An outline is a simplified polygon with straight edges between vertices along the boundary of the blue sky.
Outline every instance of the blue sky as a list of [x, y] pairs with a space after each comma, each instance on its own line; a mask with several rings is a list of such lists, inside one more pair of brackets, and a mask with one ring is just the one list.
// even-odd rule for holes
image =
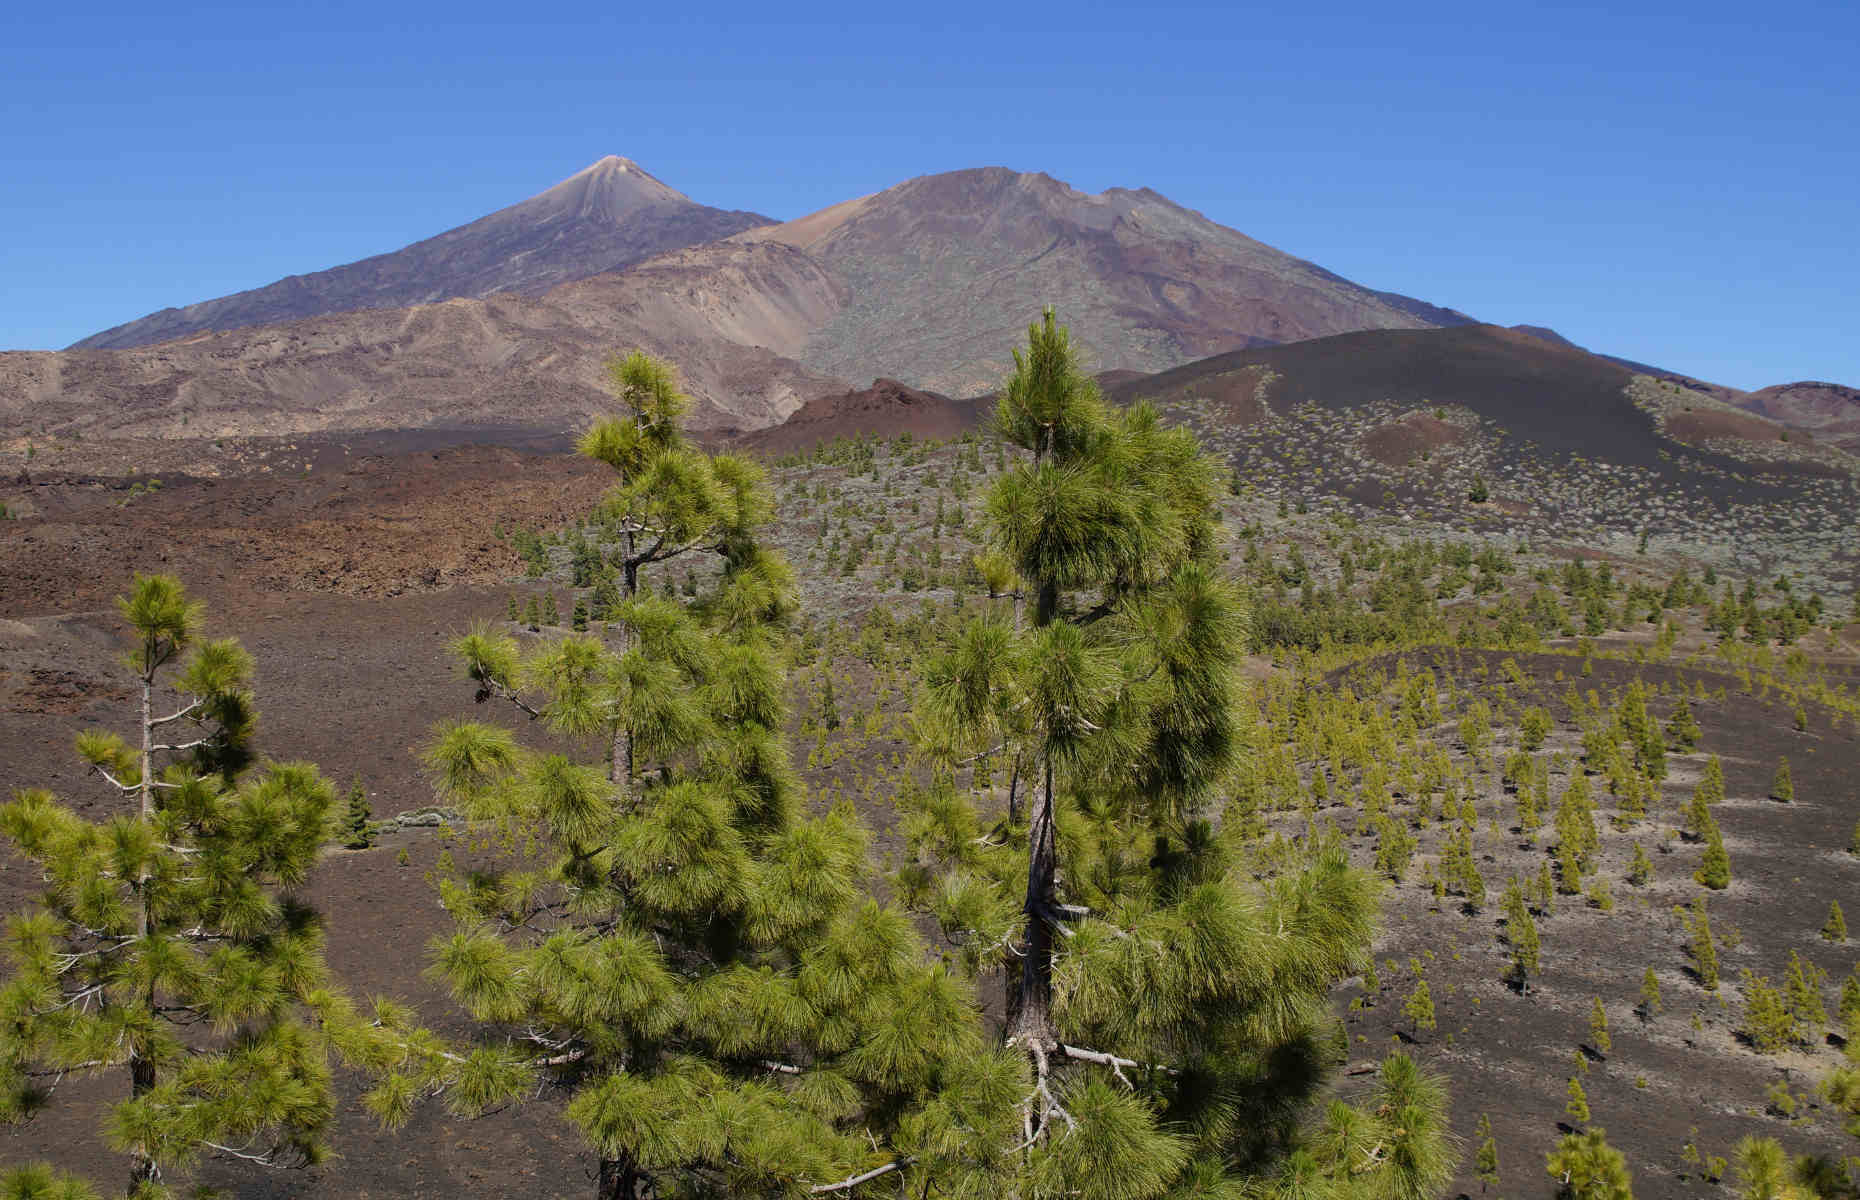
[[1810, 377], [1860, 384], [1860, 5], [1837, 3], [1393, 4], [817, 5], [800, 14], [765, 5], [481, 4], [154, 5], [11, 5], [0, 31], [0, 348], [50, 348], [143, 314], [395, 248], [526, 197], [607, 153], [625, 154], [699, 201], [787, 218], [924, 173], [992, 163], [1047, 172], [1086, 190], [1146, 185], [1225, 224], [1361, 282], [1459, 308], [1488, 321], [1547, 324], [1582, 344], [1745, 388]]

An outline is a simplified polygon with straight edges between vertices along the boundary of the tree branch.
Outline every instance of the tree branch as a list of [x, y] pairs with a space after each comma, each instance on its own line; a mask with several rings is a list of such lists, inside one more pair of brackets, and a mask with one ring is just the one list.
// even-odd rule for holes
[[848, 1190], [893, 1172], [901, 1170], [912, 1161], [907, 1157], [897, 1159], [865, 1172], [834, 1183], [815, 1185], [809, 1189], [810, 1194], [823, 1194]]
[[198, 699], [183, 708], [169, 715], [151, 720], [148, 724], [151, 729], [188, 717], [201, 708], [205, 703], [204, 699]]

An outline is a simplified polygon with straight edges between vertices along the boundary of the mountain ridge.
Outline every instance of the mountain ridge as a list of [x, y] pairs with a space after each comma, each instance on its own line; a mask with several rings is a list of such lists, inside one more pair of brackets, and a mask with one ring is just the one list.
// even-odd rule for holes
[[719, 239], [772, 220], [759, 214], [704, 207], [656, 178], [630, 159], [611, 154], [529, 198], [468, 223], [392, 251], [321, 270], [292, 275], [263, 286], [149, 314], [82, 339], [67, 349], [125, 349], [155, 344], [191, 334], [266, 325], [332, 313], [401, 307], [510, 292], [537, 295], [561, 284], [630, 265], [665, 252]]

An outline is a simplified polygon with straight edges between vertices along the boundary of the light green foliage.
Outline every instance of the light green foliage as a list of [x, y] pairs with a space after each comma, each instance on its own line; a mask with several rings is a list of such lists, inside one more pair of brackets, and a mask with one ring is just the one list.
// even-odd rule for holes
[[1651, 878], [1652, 864], [1643, 847], [1637, 841], [1634, 846], [1627, 874], [1627, 881], [1634, 886], [1644, 886]]
[[1688, 949], [1693, 961], [1695, 970], [1702, 986], [1708, 991], [1717, 991], [1719, 984], [1719, 968], [1715, 944], [1710, 925], [1704, 897], [1700, 896], [1695, 901], [1688, 915], [1689, 937]]
[[1699, 783], [1695, 789], [1695, 796], [1703, 805], [1708, 806], [1723, 802], [1725, 797], [1722, 765], [1718, 756], [1714, 754], [1709, 757]]
[[1505, 925], [1505, 937], [1511, 949], [1511, 970], [1513, 981], [1521, 988], [1527, 984], [1529, 975], [1538, 971], [1540, 963], [1540, 945], [1539, 934], [1522, 891], [1514, 878], [1507, 887], [1504, 899]]
[[1590, 1021], [1590, 1041], [1595, 1050], [1605, 1054], [1612, 1050], [1612, 1041], [1609, 1030], [1606, 1012], [1598, 995], [1592, 998]]
[[1424, 1031], [1431, 1032], [1437, 1028], [1435, 1009], [1427, 981], [1421, 978], [1417, 982], [1403, 1006], [1403, 1014], [1409, 1021], [1412, 1029], [1418, 1033]]
[[1706, 848], [1699, 867], [1694, 874], [1695, 881], [1712, 890], [1721, 890], [1728, 886], [1731, 880], [1730, 863], [1719, 826], [1708, 808], [1704, 812]]
[[[1333, 1023], [1325, 1002], [1331, 986], [1360, 971], [1367, 957], [1374, 891], [1334, 837], [1315, 829], [1305, 843], [1252, 838], [1263, 810], [1311, 804], [1296, 757], [1271, 749], [1247, 755], [1238, 663], [1248, 641], [1249, 610], [1218, 569], [1214, 504], [1225, 476], [1186, 430], [1164, 428], [1153, 408], [1110, 409], [1076, 361], [1066, 330], [1049, 315], [1033, 327], [997, 404], [996, 425], [1015, 455], [986, 497], [988, 552], [978, 564], [994, 599], [927, 654], [913, 719], [916, 743], [937, 777], [900, 801], [910, 852], [896, 875], [900, 893], [934, 916], [963, 971], [1005, 992], [1008, 1050], [1035, 1084], [1014, 1094], [1015, 1116], [997, 1148], [1020, 1176], [974, 1194], [1237, 1194], [1240, 1187], [1325, 1188], [1328, 1194], [1432, 1195], [1452, 1174], [1440, 1086], [1399, 1055], [1384, 1063], [1378, 1104], [1318, 1106]], [[1414, 847], [1384, 816], [1381, 869], [1398, 875]], [[1242, 780], [1224, 821], [1209, 811], [1228, 777]], [[1014, 802], [991, 785], [1004, 764]]]
[[[771, 628], [793, 608], [788, 567], [755, 540], [770, 504], [749, 464], [688, 449], [676, 425], [684, 404], [664, 367], [638, 354], [614, 368], [627, 418], [597, 423], [581, 446], [622, 476], [602, 508], [625, 547], [607, 638], [569, 634], [528, 651], [479, 629], [454, 647], [467, 675], [482, 690], [520, 704], [607, 769], [561, 753], [527, 750], [498, 727], [451, 722], [440, 727], [426, 760], [439, 797], [501, 830], [505, 857], [485, 870], [439, 880], [441, 898], [458, 927], [432, 944], [433, 973], [485, 1028], [484, 1048], [527, 1085], [551, 1076], [572, 1094], [565, 1115], [600, 1160], [601, 1195], [768, 1193], [831, 1185], [890, 1163], [917, 1189], [972, 1188], [1000, 1167], [996, 1145], [1013, 1133], [1014, 1104], [1028, 1089], [1020, 1060], [986, 1048], [970, 983], [936, 960], [904, 914], [865, 898], [866, 834], [847, 804], [808, 819], [782, 741], [784, 683]], [[639, 573], [702, 541], [724, 561], [714, 586], [689, 600], [646, 596]], [[1124, 1095], [1077, 1096], [1078, 1120], [1120, 1129], [1134, 1119]]]
[[1803, 1028], [1791, 1011], [1784, 994], [1761, 975], [1746, 969], [1742, 973], [1744, 1009], [1740, 1030], [1760, 1053], [1777, 1054], [1803, 1041]]
[[1584, 1124], [1590, 1120], [1591, 1114], [1586, 1095], [1579, 1078], [1571, 1077], [1568, 1081], [1565, 1111], [1572, 1121]]
[[1801, 1200], [1805, 1194], [1795, 1186], [1790, 1176], [1789, 1161], [1780, 1143], [1773, 1139], [1746, 1136], [1737, 1143], [1733, 1155], [1736, 1172], [1736, 1185], [1742, 1200]]
[[1783, 757], [1779, 762], [1769, 793], [1771, 799], [1785, 803], [1792, 802], [1794, 798], [1794, 790], [1788, 757]]
[[1823, 939], [1834, 943], [1846, 942], [1848, 934], [1846, 922], [1839, 901], [1831, 901], [1828, 917], [1819, 932]]
[[1667, 734], [1675, 747], [1682, 751], [1688, 752], [1696, 748], [1702, 733], [1687, 697], [1681, 696], [1670, 717], [1667, 726]]
[[1583, 1131], [1566, 1135], [1546, 1158], [1547, 1170], [1558, 1190], [1557, 1195], [1567, 1200], [1633, 1200], [1631, 1176], [1624, 1156], [1607, 1143], [1605, 1131], [1598, 1126]]
[[1474, 1134], [1477, 1143], [1475, 1169], [1483, 1191], [1499, 1184], [1501, 1180], [1498, 1146], [1487, 1114], [1482, 1113]]
[[1526, 752], [1534, 752], [1544, 745], [1553, 726], [1552, 718], [1547, 710], [1540, 706], [1535, 705], [1526, 709], [1520, 721], [1519, 745]]
[[1640, 1002], [1638, 1009], [1643, 1020], [1649, 1020], [1660, 1012], [1662, 1005], [1661, 991], [1657, 977], [1652, 967], [1647, 967], [1644, 973], [1639, 994]]
[[48, 1164], [34, 1163], [0, 1172], [0, 1200], [97, 1200], [97, 1193], [79, 1178], [59, 1172]]
[[96, 821], [83, 817], [43, 790], [23, 790], [0, 809], [0, 828], [22, 856], [40, 865], [47, 883], [35, 907], [13, 919], [6, 947], [7, 977], [1, 990], [0, 1075], [7, 1119], [28, 1119], [45, 1099], [36, 1081], [47, 1073], [125, 1071], [127, 1097], [105, 1113], [105, 1140], [131, 1158], [131, 1187], [147, 1184], [163, 1169], [186, 1164], [217, 1142], [270, 1161], [309, 1163], [323, 1158], [335, 1108], [331, 1077], [338, 1060], [376, 1071], [403, 1061], [430, 1085], [438, 1059], [425, 1036], [397, 1013], [364, 1020], [328, 977], [320, 918], [296, 896], [338, 823], [335, 792], [308, 763], [273, 763], [248, 771], [255, 717], [249, 685], [250, 659], [233, 641], [199, 641], [202, 611], [171, 576], [139, 576], [119, 607], [131, 626], [133, 648], [126, 658], [144, 693], [136, 747], [111, 731], [80, 734], [78, 751], [101, 780], [133, 804], [130, 812]]

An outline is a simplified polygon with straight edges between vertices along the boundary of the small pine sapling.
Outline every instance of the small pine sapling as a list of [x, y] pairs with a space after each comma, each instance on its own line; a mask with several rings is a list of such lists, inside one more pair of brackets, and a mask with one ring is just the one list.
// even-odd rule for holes
[[1687, 698], [1682, 695], [1669, 720], [1667, 727], [1667, 734], [1675, 748], [1683, 752], [1688, 752], [1696, 748], [1702, 732]]
[[587, 601], [585, 597], [577, 595], [572, 612], [570, 626], [571, 630], [578, 633], [587, 632], [589, 624], [589, 617]]
[[362, 780], [358, 776], [354, 781], [349, 792], [343, 826], [345, 838], [343, 844], [345, 848], [355, 850], [366, 849], [375, 844], [375, 831], [371, 820], [372, 812]]
[[1612, 1043], [1605, 1009], [1599, 996], [1593, 996], [1589, 1023], [1590, 1029], [1590, 1044], [1598, 1053], [1607, 1054], [1612, 1050]]
[[1475, 1166], [1477, 1175], [1482, 1187], [1482, 1192], [1499, 1184], [1501, 1180], [1498, 1148], [1488, 1115], [1482, 1113], [1475, 1131], [1477, 1143]]
[[1427, 981], [1419, 979], [1403, 1006], [1403, 1015], [1411, 1022], [1411, 1027], [1416, 1035], [1423, 1031], [1433, 1032], [1437, 1027], [1436, 1013]]
[[1546, 1155], [1546, 1169], [1558, 1188], [1558, 1195], [1573, 1200], [1633, 1200], [1632, 1180], [1625, 1156], [1607, 1143], [1605, 1131], [1598, 1126], [1562, 1137], [1554, 1151]]
[[1700, 866], [1694, 875], [1695, 880], [1703, 886], [1715, 890], [1722, 890], [1728, 886], [1731, 880], [1730, 862], [1719, 827], [1715, 820], [1711, 820], [1707, 810], [1707, 817], [1710, 822], [1705, 831], [1707, 844]]
[[1567, 1096], [1565, 1111], [1572, 1121], [1578, 1124], [1584, 1124], [1591, 1120], [1591, 1112], [1584, 1089], [1579, 1078], [1572, 1076], [1568, 1081], [1566, 1092]]
[[1652, 863], [1641, 844], [1635, 841], [1633, 851], [1626, 877], [1628, 882], [1635, 886], [1643, 886], [1648, 883], [1652, 873]]
[[555, 593], [550, 589], [544, 593], [541, 616], [542, 624], [548, 627], [555, 627], [560, 625], [560, 617]]
[[1779, 762], [1769, 793], [1770, 799], [1784, 803], [1791, 803], [1795, 797], [1788, 757], [1784, 756]]
[[1714, 992], [1718, 990], [1720, 980], [1717, 953], [1704, 897], [1700, 896], [1695, 901], [1689, 918], [1690, 936], [1689, 949], [1700, 984], [1707, 991]]
[[1820, 931], [1820, 936], [1825, 940], [1837, 943], [1846, 941], [1848, 934], [1843, 912], [1837, 899], [1831, 902], [1828, 916]]
[[1639, 1003], [1634, 1011], [1644, 1022], [1650, 1020], [1661, 1011], [1662, 1005], [1661, 991], [1658, 980], [1653, 968], [1650, 966], [1645, 969], [1639, 993]]

